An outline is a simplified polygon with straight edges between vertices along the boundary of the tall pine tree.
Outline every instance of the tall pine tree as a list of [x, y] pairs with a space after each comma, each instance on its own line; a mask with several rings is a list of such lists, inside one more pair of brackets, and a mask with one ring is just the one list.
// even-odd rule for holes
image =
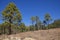
[[12, 3], [9, 3], [7, 7], [3, 10], [2, 14], [3, 18], [3, 20], [9, 22], [10, 23], [8, 28], [9, 32], [10, 35], [12, 33], [11, 28], [11, 24], [18, 23], [19, 25], [22, 19], [21, 14], [14, 3], [10, 2]]

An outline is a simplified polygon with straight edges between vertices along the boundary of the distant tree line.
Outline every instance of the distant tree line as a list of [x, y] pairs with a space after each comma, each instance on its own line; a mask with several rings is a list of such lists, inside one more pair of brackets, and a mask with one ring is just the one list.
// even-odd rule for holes
[[9, 3], [7, 7], [3, 10], [2, 14], [3, 20], [4, 21], [1, 25], [0, 23], [0, 34], [10, 34], [8, 35], [13, 34], [14, 34], [22, 32], [32, 31], [39, 30], [44, 30], [54, 28], [60, 28], [60, 19], [56, 20], [53, 21], [55, 22], [50, 23], [52, 20], [52, 18], [49, 13], [47, 13], [45, 14], [43, 22], [40, 20], [38, 16], [33, 16], [30, 18], [31, 20], [32, 25], [28, 26], [23, 23], [22, 20], [22, 16], [20, 12], [17, 8], [15, 4], [13, 3]]

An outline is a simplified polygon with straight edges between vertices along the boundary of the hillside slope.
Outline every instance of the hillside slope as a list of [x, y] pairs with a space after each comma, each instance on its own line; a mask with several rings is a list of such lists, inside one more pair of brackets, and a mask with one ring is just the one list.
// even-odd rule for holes
[[[60, 40], [60, 28], [57, 28], [55, 29], [43, 30], [33, 31], [20, 33], [11, 35], [7, 36], [9, 35], [5, 35], [5, 38], [12, 37], [17, 37], [21, 39], [22, 40], [25, 38], [29, 38], [27, 37], [32, 38], [33, 38], [37, 40]], [[3, 36], [0, 36], [1, 39]]]

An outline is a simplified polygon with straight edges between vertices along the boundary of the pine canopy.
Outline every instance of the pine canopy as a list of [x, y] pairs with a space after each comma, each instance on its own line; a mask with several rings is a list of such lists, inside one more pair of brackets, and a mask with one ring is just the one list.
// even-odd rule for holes
[[9, 3], [7, 7], [6, 7], [2, 13], [3, 17], [5, 21], [9, 21], [10, 18], [12, 22], [18, 22], [22, 20], [21, 14], [14, 3], [10, 2], [12, 3]]

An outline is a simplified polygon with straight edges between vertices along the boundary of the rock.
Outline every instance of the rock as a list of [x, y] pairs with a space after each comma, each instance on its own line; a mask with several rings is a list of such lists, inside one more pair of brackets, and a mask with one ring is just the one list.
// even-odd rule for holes
[[11, 38], [6, 38], [2, 40], [35, 40], [37, 39], [27, 37], [23, 39], [22, 39], [19, 37], [9, 37]]
[[22, 40], [35, 40], [37, 39], [27, 37]]
[[9, 38], [4, 38], [6, 39], [2, 39], [5, 40], [9, 40]]
[[3, 39], [4, 40], [21, 40], [21, 38], [19, 37], [12, 37]]

